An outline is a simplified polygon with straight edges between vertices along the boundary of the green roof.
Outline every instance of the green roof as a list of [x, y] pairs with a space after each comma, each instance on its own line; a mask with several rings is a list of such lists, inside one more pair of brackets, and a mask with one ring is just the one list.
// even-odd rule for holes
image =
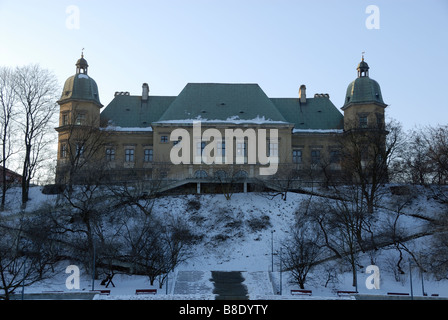
[[117, 95], [101, 114], [102, 121], [108, 121], [115, 126], [125, 128], [141, 128], [150, 127], [152, 123], [183, 122], [196, 120], [216, 122], [235, 122], [240, 123], [249, 122], [263, 123], [276, 122], [293, 124], [295, 129], [302, 130], [324, 130], [343, 129], [343, 116], [328, 97], [307, 98], [306, 104], [301, 104], [298, 98], [268, 98], [262, 89], [256, 84], [193, 84], [189, 83], [178, 96], [149, 96], [147, 103], [142, 103], [141, 96]]
[[260, 87], [256, 84], [227, 84], [205, 83], [189, 83], [182, 91], [169, 107], [159, 120], [161, 122], [166, 121], [195, 119], [204, 120], [219, 120], [223, 121], [234, 120], [251, 120], [263, 118], [267, 121], [273, 121], [288, 122], [282, 115]]
[[301, 104], [299, 98], [271, 98], [271, 99], [278, 109], [289, 122], [293, 123], [295, 129], [300, 129], [307, 130], [311, 129], [316, 130], [320, 130], [343, 129], [343, 116], [339, 110], [334, 105], [329, 98], [323, 97], [318, 97], [314, 98], [307, 98], [305, 104]]
[[149, 96], [146, 103], [142, 103], [142, 97], [140, 96], [116, 95], [109, 105], [105, 108], [101, 114], [101, 121], [110, 121], [112, 125], [125, 128], [133, 127], [140, 128], [150, 127], [153, 122], [157, 121], [176, 97], [166, 96]]
[[92, 78], [85, 74], [77, 73], [67, 79], [64, 85], [60, 102], [63, 102], [69, 100], [81, 100], [92, 101], [101, 106], [99, 95], [98, 87], [96, 83]]
[[377, 103], [384, 104], [382, 96], [380, 87], [377, 81], [374, 80], [367, 76], [359, 77], [350, 83], [347, 89], [343, 108], [350, 104], [355, 103]]

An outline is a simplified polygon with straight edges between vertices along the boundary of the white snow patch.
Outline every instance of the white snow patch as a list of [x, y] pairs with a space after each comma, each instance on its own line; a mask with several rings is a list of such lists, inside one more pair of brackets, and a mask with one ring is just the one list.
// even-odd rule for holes
[[[289, 272], [282, 272], [280, 286], [280, 276], [278, 251], [283, 240], [287, 238], [295, 221], [295, 213], [299, 205], [310, 196], [290, 192], [285, 202], [278, 197], [271, 200], [256, 193], [236, 193], [229, 202], [223, 195], [179, 196], [168, 196], [159, 198], [153, 211], [160, 215], [172, 214], [181, 217], [191, 225], [194, 231], [203, 235], [205, 242], [192, 248], [194, 257], [177, 268], [169, 277], [168, 283], [160, 289], [157, 281], [151, 287], [147, 276], [117, 274], [113, 280], [115, 287], [106, 288], [111, 290], [110, 296], [97, 295], [95, 299], [173, 299], [188, 300], [214, 299], [209, 279], [209, 271], [242, 271], [250, 299], [339, 299], [336, 290], [354, 290], [351, 272], [338, 262], [333, 265], [338, 276], [325, 285], [329, 270], [317, 266], [308, 277], [305, 288], [313, 291], [312, 297], [291, 295], [291, 289], [300, 289], [292, 280]], [[409, 273], [399, 276], [398, 282], [391, 271], [391, 260], [397, 252], [388, 247], [375, 252], [376, 263], [380, 269], [381, 282], [379, 291], [366, 289], [365, 281], [369, 275], [365, 273], [365, 269], [370, 263], [370, 255], [362, 256], [360, 262], [363, 267], [357, 271], [358, 289], [360, 294], [384, 296], [389, 292], [410, 292], [410, 282]], [[426, 197], [423, 186], [416, 194], [413, 206], [404, 210], [405, 214], [399, 218], [399, 223], [403, 230], [417, 231], [427, 222], [410, 214], [418, 213], [427, 217], [441, 213], [441, 208], [437, 201]], [[437, 294], [441, 297], [448, 297], [448, 280], [437, 281], [425, 273], [422, 280], [417, 268], [412, 271], [413, 294], [421, 297], [423, 289], [428, 295]], [[51, 290], [57, 291], [72, 292], [65, 287], [67, 276], [65, 269], [71, 262], [62, 262], [55, 271], [52, 279], [25, 288], [25, 293], [38, 293]], [[174, 294], [177, 277], [183, 271], [200, 271], [202, 275], [191, 293]], [[32, 212], [45, 203], [53, 203], [57, 196], [41, 194], [41, 187], [32, 187], [30, 191], [30, 199], [25, 212]], [[20, 188], [12, 188], [8, 191], [6, 209], [1, 215], [9, 215], [20, 212]], [[91, 291], [91, 275], [87, 272], [81, 272], [81, 291]], [[393, 212], [383, 211], [373, 227], [394, 218]], [[409, 247], [424, 248], [430, 245], [426, 237], [409, 243]], [[135, 290], [153, 288], [158, 290], [157, 295], [135, 295]], [[198, 210], [187, 210], [186, 202], [197, 198], [201, 205]], [[257, 219], [265, 219], [265, 228], [257, 229], [250, 225]], [[389, 195], [383, 200], [385, 204], [394, 202], [394, 196]], [[97, 279], [94, 285], [96, 290], [105, 288], [99, 284], [102, 279]], [[272, 272], [272, 254], [274, 254], [274, 272]], [[408, 270], [408, 264], [404, 262], [403, 267]], [[341, 299], [353, 299], [350, 297], [341, 297]]]
[[162, 124], [191, 124], [198, 121], [206, 123], [227, 123], [240, 124], [247, 123], [260, 124], [269, 123], [286, 124], [289, 122], [279, 121], [275, 121], [270, 119], [266, 119], [265, 116], [258, 116], [252, 119], [240, 119], [239, 116], [231, 116], [224, 120], [220, 119], [209, 119], [199, 116], [195, 119], [187, 119], [173, 120], [159, 121], [155, 123]]

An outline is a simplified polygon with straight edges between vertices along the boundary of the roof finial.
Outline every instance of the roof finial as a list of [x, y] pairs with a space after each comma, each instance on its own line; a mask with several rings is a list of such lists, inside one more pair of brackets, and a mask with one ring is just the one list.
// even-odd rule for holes
[[365, 51], [363, 51], [362, 54], [362, 61], [364, 61], [364, 57]]
[[83, 59], [84, 55], [83, 53], [84, 49], [85, 48], [82, 48], [81, 58], [82, 57]]

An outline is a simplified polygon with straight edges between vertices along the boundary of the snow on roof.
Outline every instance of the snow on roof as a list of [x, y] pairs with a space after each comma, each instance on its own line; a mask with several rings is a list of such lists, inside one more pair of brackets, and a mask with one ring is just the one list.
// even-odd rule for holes
[[275, 121], [270, 119], [266, 119], [265, 116], [260, 117], [258, 114], [256, 118], [250, 119], [240, 119], [239, 116], [235, 116], [229, 117], [225, 120], [221, 119], [209, 119], [203, 118], [199, 116], [195, 119], [186, 119], [172, 120], [158, 121], [154, 123], [160, 124], [175, 123], [191, 123], [200, 121], [206, 123], [231, 123], [236, 124], [249, 123], [260, 124], [269, 123], [286, 124], [289, 122], [281, 121]]
[[294, 129], [293, 128], [292, 133], [343, 133], [343, 130], [341, 129]]
[[101, 130], [108, 131], [129, 132], [151, 132], [153, 131], [152, 127], [123, 127], [110, 125], [105, 128], [101, 128]]

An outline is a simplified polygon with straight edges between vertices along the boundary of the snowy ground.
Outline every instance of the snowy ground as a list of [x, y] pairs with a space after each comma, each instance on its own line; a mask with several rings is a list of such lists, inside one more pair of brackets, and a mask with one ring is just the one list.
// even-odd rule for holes
[[[290, 299], [304, 298], [291, 295], [291, 289], [298, 289], [287, 272], [280, 273], [277, 253], [283, 240], [287, 237], [294, 222], [294, 213], [300, 203], [308, 196], [290, 193], [286, 202], [279, 197], [270, 200], [256, 193], [247, 194], [234, 194], [231, 201], [226, 201], [223, 195], [183, 196], [162, 198], [157, 204], [155, 211], [161, 214], [176, 214], [183, 217], [204, 234], [204, 245], [194, 247], [194, 257], [179, 267], [169, 276], [168, 284], [159, 289], [157, 283], [151, 288], [147, 277], [116, 274], [113, 280], [115, 287], [109, 286], [111, 292], [110, 296], [96, 296], [97, 299], [214, 299], [213, 284], [210, 280], [210, 271], [242, 271], [249, 294], [250, 299]], [[381, 250], [377, 254], [378, 267], [380, 268], [380, 290], [367, 289], [365, 283], [368, 276], [365, 272], [366, 263], [364, 269], [358, 271], [358, 291], [362, 294], [385, 295], [389, 292], [410, 293], [409, 272], [396, 281], [390, 271], [389, 256], [393, 250]], [[323, 268], [316, 268], [307, 281], [306, 288], [313, 291], [312, 299], [336, 299], [336, 290], [355, 290], [351, 283], [352, 273], [336, 264], [339, 275], [325, 286], [329, 272]], [[68, 290], [64, 284], [68, 276], [65, 272], [65, 265], [61, 264], [55, 272], [54, 278], [25, 289], [25, 293], [36, 293], [44, 291], [90, 291], [92, 287], [91, 275], [81, 272], [81, 286], [79, 290]], [[436, 281], [424, 275], [423, 282], [418, 270], [413, 270], [412, 286], [414, 296], [422, 296], [422, 286], [428, 295], [437, 294], [441, 297], [448, 297], [448, 281]], [[53, 200], [54, 196], [41, 195], [40, 188], [36, 187], [31, 190], [31, 200], [28, 206], [29, 211], [43, 202]], [[413, 208], [421, 214], [432, 214], [432, 210], [438, 210], [437, 204], [424, 197]], [[158, 288], [157, 296], [145, 295], [135, 296], [135, 289]], [[420, 220], [409, 217], [403, 217], [403, 225], [418, 229]], [[187, 210], [186, 202], [193, 199], [199, 199], [201, 205], [198, 210]], [[19, 203], [11, 200], [7, 214], [15, 212], [14, 203]], [[94, 289], [106, 289], [100, 284], [101, 280], [95, 280]], [[180, 291], [182, 282], [192, 290]], [[260, 221], [265, 221], [265, 227], [260, 229]], [[10, 191], [20, 197], [20, 191]], [[272, 257], [272, 245], [275, 250]], [[190, 273], [191, 281], [187, 281]]]

